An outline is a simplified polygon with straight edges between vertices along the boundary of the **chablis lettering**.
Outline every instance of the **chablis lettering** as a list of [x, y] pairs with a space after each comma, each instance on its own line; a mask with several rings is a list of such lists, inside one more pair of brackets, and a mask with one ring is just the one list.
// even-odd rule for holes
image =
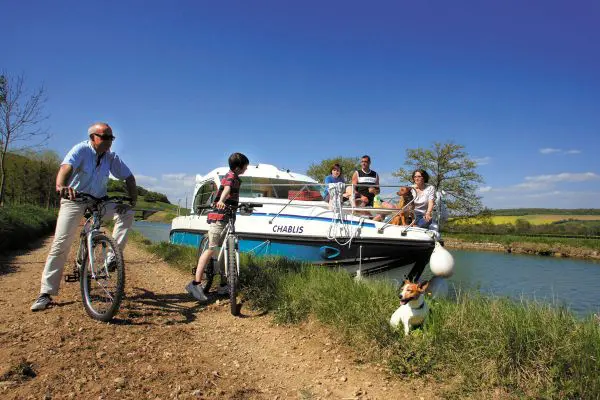
[[304, 227], [303, 226], [299, 226], [289, 225], [290, 226], [282, 225], [274, 225], [273, 228], [273, 232], [280, 233], [287, 233], [302, 234], [303, 232]]

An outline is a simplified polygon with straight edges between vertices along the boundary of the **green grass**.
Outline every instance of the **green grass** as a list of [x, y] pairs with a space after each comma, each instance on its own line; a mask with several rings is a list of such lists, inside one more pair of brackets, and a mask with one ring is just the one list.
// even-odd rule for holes
[[[432, 378], [440, 383], [437, 388], [445, 398], [484, 397], [500, 392], [514, 398], [576, 399], [598, 399], [600, 395], [600, 326], [593, 316], [581, 321], [565, 308], [531, 302], [515, 302], [507, 299], [486, 297], [474, 292], [458, 292], [453, 300], [428, 301], [431, 311], [423, 328], [414, 331], [407, 337], [388, 326], [389, 317], [399, 304], [396, 289], [390, 282], [374, 280], [355, 281], [346, 272], [303, 264], [280, 258], [257, 258], [245, 254], [241, 256], [242, 272], [242, 294], [252, 306], [272, 312], [277, 323], [294, 324], [313, 318], [330, 327], [357, 352], [357, 360], [387, 363], [391, 371], [405, 378]], [[148, 246], [151, 250], [184, 271], [195, 265], [195, 249], [175, 245], [162, 244]]]
[[600, 240], [596, 239], [572, 238], [527, 236], [515, 235], [495, 235], [463, 233], [445, 233], [444, 238], [454, 238], [472, 242], [482, 242], [497, 243], [508, 246], [514, 243], [528, 243], [545, 245], [550, 248], [554, 248], [564, 246], [583, 248], [600, 251]]
[[57, 210], [44, 208], [32, 205], [7, 205], [0, 208], [0, 251], [20, 249], [28, 247], [30, 243], [48, 233], [52, 232], [55, 226], [57, 215]]

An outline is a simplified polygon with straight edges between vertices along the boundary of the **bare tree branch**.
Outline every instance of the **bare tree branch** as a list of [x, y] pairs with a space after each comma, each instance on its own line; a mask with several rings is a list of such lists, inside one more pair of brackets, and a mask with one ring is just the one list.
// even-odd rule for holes
[[[12, 77], [3, 70], [0, 74], [0, 206], [3, 205], [6, 176], [5, 160], [6, 154], [9, 150], [16, 151], [39, 146], [47, 142], [51, 135], [43, 124], [50, 117], [42, 111], [47, 100], [44, 87], [41, 86], [30, 93], [26, 91], [24, 87], [25, 79], [23, 75], [19, 75]], [[24, 144], [16, 147], [16, 143]]]

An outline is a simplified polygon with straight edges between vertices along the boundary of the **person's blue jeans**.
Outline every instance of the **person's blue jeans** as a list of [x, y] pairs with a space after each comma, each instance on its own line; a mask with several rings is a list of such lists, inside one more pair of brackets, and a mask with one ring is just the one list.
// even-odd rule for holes
[[415, 213], [415, 225], [422, 228], [428, 228], [431, 223], [431, 221], [427, 221], [425, 218], [424, 214]]

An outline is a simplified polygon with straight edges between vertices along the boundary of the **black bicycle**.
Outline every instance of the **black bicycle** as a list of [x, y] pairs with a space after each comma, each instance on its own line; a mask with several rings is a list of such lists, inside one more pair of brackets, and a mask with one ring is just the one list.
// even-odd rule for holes
[[118, 311], [124, 294], [125, 278], [125, 267], [122, 252], [112, 237], [101, 231], [101, 223], [107, 203], [124, 204], [130, 202], [132, 198], [122, 196], [97, 198], [85, 193], [77, 193], [74, 201], [86, 203], [87, 207], [84, 214], [86, 220], [80, 233], [79, 245], [72, 273], [65, 276], [65, 282], [72, 282], [79, 281], [84, 308], [89, 316], [94, 319], [105, 322], [111, 320]]
[[[229, 293], [231, 313], [235, 316], [239, 315], [239, 308], [237, 303], [237, 299], [239, 288], [239, 241], [235, 229], [235, 221], [237, 210], [242, 214], [251, 214], [254, 207], [262, 207], [262, 204], [250, 203], [240, 203], [237, 208], [226, 205], [225, 211], [228, 221], [223, 233], [224, 237], [223, 245], [216, 257], [213, 256], [206, 265], [201, 278], [201, 289], [207, 294], [212, 285], [215, 275], [219, 274], [221, 281], [226, 280]], [[200, 257], [203, 252], [207, 249], [209, 244], [208, 235], [205, 234], [199, 246], [197, 256]], [[198, 213], [203, 210], [212, 209], [215, 207], [206, 205], [196, 207]], [[196, 270], [194, 267], [191, 273], [195, 275]]]

